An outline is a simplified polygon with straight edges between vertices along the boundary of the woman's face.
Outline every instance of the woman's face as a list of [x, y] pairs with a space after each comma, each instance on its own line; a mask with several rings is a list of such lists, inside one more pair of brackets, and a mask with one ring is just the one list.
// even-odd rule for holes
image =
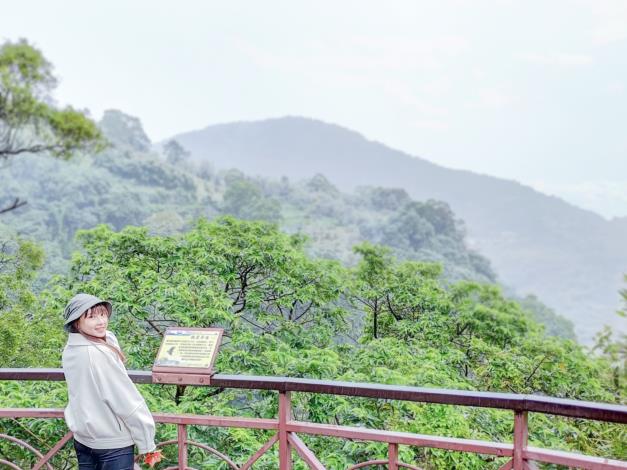
[[97, 305], [86, 312], [79, 318], [77, 326], [80, 331], [88, 335], [103, 338], [107, 335], [106, 334], [109, 317], [107, 308], [103, 305]]

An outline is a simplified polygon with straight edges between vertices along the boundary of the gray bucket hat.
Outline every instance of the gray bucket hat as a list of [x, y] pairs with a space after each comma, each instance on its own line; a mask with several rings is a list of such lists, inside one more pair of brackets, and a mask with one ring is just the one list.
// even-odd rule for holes
[[69, 301], [64, 310], [64, 327], [65, 331], [70, 332], [70, 324], [79, 318], [85, 311], [94, 306], [100, 304], [104, 304], [108, 311], [110, 317], [112, 313], [112, 306], [110, 302], [102, 300], [95, 296], [84, 293], [77, 294]]

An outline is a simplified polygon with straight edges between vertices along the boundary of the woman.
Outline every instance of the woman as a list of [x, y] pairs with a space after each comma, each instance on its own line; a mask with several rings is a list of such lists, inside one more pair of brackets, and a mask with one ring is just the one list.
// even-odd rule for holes
[[146, 461], [154, 461], [160, 454], [154, 451], [155, 424], [144, 400], [128, 376], [124, 366], [125, 358], [114, 335], [107, 328], [113, 305], [92, 295], [79, 293], [70, 300], [64, 311], [64, 329], [70, 334], [61, 359], [68, 389], [69, 403], [65, 410], [65, 419], [68, 427], [74, 434], [74, 443], [80, 470], [124, 470], [133, 468], [133, 446], [137, 445], [139, 454], [146, 454]]

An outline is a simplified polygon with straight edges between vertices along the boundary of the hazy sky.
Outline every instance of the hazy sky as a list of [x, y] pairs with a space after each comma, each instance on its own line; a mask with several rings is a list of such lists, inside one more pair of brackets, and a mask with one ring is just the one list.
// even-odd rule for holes
[[158, 141], [177, 133], [217, 123], [293, 115], [312, 117], [352, 128], [373, 139], [440, 164], [518, 180], [609, 216], [627, 216], [627, 0], [514, 1], [448, 0], [394, 2], [342, 1], [160, 1], [118, 0], [88, 1], [14, 0], [3, 5], [0, 26], [0, 39], [27, 38], [45, 52], [61, 80], [56, 95], [58, 102], [88, 109], [98, 119], [104, 109], [117, 108], [139, 117], [151, 139]]

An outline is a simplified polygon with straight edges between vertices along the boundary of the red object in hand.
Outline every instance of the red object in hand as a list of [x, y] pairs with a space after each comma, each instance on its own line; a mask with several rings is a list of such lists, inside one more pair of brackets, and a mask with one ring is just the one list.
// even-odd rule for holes
[[155, 451], [146, 453], [144, 457], [144, 463], [148, 465], [152, 468], [157, 463], [161, 461], [163, 456], [162, 455], [161, 450], [157, 450]]

